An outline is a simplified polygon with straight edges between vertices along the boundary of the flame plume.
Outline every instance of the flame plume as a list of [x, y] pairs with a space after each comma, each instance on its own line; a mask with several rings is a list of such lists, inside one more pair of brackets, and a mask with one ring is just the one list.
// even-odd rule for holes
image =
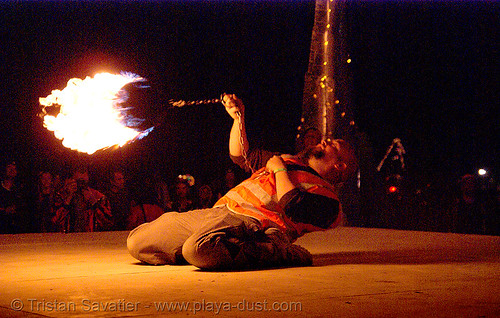
[[[73, 78], [69, 80], [66, 87], [62, 90], [54, 90], [46, 97], [42, 97], [38, 100], [42, 106], [43, 125], [47, 129], [54, 132], [55, 137], [61, 140], [65, 147], [92, 155], [96, 151], [114, 146], [122, 146], [139, 138], [146, 136], [154, 127], [143, 130], [137, 128], [143, 119], [133, 118], [127, 113], [127, 109], [119, 106], [128, 99], [128, 95], [121, 90], [123, 86], [129, 83], [145, 82], [145, 79], [135, 74], [126, 72], [119, 74], [99, 73], [93, 77], [86, 77], [85, 79]], [[57, 115], [53, 114], [58, 111]]]

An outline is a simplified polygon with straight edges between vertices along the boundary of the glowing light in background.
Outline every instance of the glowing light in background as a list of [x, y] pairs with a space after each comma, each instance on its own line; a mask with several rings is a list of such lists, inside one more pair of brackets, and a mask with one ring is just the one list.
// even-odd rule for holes
[[122, 146], [132, 141], [145, 136], [154, 128], [152, 127], [142, 131], [136, 128], [144, 119], [134, 118], [127, 114], [127, 109], [119, 106], [129, 97], [125, 94], [120, 94], [121, 88], [128, 83], [145, 82], [145, 79], [135, 74], [123, 72], [119, 74], [100, 73], [84, 79], [74, 78], [70, 79], [63, 90], [54, 90], [46, 97], [42, 97], [38, 100], [42, 106], [43, 124], [46, 129], [53, 131], [56, 138], [60, 139], [65, 147], [85, 153], [91, 154], [101, 149], [105, 149], [114, 146]]
[[483, 176], [487, 175], [488, 171], [485, 169], [482, 168], [478, 170], [478, 175]]

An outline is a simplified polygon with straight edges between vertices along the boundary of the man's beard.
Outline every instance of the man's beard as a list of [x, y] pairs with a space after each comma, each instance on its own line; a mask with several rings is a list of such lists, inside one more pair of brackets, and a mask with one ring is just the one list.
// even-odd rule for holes
[[316, 146], [311, 146], [304, 150], [303, 154], [303, 158], [308, 159], [314, 158], [316, 159], [320, 159], [324, 157], [325, 156], [325, 152], [323, 149]]

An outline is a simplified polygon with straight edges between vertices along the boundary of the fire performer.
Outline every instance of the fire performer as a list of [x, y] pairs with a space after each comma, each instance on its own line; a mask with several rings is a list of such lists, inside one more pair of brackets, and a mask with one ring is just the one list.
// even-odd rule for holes
[[224, 270], [292, 266], [306, 266], [312, 264], [312, 256], [307, 250], [292, 243], [299, 237], [307, 232], [325, 230], [335, 227], [340, 221], [340, 206], [335, 185], [344, 182], [357, 171], [357, 163], [352, 149], [344, 140], [326, 140], [296, 156], [278, 154], [257, 149], [250, 149], [245, 131], [244, 114], [244, 104], [234, 95], [224, 95], [222, 101], [227, 111], [234, 121], [231, 130], [229, 144], [230, 154], [233, 161], [252, 170], [259, 168], [251, 177], [232, 189], [218, 201], [212, 208], [179, 213], [172, 212], [164, 214], [153, 222], [140, 225], [130, 233], [127, 242], [128, 248], [131, 255], [143, 262], [156, 265], [189, 263], [203, 269], [212, 270]]

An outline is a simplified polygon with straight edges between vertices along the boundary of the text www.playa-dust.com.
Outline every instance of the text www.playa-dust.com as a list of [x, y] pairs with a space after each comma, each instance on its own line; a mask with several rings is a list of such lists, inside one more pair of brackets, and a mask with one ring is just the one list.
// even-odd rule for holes
[[158, 312], [171, 312], [182, 311], [193, 312], [193, 314], [200, 312], [212, 312], [215, 314], [226, 312], [236, 311], [245, 312], [243, 311], [266, 312], [272, 311], [281, 312], [293, 312], [302, 311], [302, 302], [278, 302], [280, 301], [268, 302], [267, 300], [261, 301], [249, 301], [244, 299], [236, 303], [223, 301], [219, 302], [209, 301], [204, 300], [200, 301], [184, 302], [153, 302], [150, 307], [154, 308]]
[[262, 301], [251, 301], [244, 299], [238, 302], [218, 301], [208, 301], [204, 299], [200, 301], [157, 301], [150, 303], [144, 303], [122, 299], [115, 301], [96, 301], [88, 299], [82, 299], [81, 302], [69, 301], [63, 301], [32, 298], [26, 299], [15, 298], [11, 302], [11, 308], [15, 311], [20, 311], [27, 310], [33, 312], [75, 312], [79, 311], [84, 312], [131, 312], [145, 310], [152, 310], [158, 312], [191, 312], [194, 314], [204, 312], [211, 312], [214, 314], [218, 314], [226, 312], [242, 312], [246, 311], [253, 312], [293, 312], [302, 311], [302, 303], [291, 301], [278, 301], [270, 302], [266, 300]]

